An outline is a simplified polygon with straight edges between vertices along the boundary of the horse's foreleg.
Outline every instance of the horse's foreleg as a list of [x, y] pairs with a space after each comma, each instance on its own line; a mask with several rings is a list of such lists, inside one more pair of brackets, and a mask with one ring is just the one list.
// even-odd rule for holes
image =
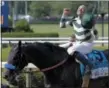
[[44, 76], [44, 87], [47, 88], [51, 88], [51, 85], [47, 79], [45, 75]]

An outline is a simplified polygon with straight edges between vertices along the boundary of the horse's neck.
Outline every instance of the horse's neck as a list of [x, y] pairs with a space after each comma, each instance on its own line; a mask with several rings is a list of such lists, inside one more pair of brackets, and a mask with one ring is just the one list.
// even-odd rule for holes
[[[30, 45], [27, 45], [27, 46], [26, 45], [24, 49], [26, 50], [24, 51], [28, 58], [27, 59], [28, 59], [29, 63], [32, 63], [41, 69], [43, 68], [46, 68], [55, 65], [55, 59], [52, 57], [52, 55], [50, 55], [49, 53], [47, 53], [46, 49], [44, 49], [45, 48], [40, 46], [38, 47], [38, 46], [35, 46], [30, 44]], [[41, 48], [42, 50], [40, 50]], [[43, 48], [43, 49], [42, 48]]]

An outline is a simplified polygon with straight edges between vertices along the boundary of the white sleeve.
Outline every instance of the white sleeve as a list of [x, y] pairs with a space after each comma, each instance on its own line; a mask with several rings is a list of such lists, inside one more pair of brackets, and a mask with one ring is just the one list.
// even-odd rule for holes
[[71, 42], [67, 42], [69, 43], [61, 44], [59, 45], [60, 47], [67, 48], [70, 46]]

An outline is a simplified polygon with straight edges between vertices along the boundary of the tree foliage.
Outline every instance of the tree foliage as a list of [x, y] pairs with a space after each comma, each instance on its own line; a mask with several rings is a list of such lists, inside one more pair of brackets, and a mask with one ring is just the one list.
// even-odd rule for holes
[[24, 19], [17, 21], [15, 25], [15, 30], [13, 31], [21, 32], [19, 31], [28, 32], [33, 32], [31, 28], [30, 27], [29, 23]]
[[[89, 8], [90, 7], [92, 7], [92, 10], [95, 5], [96, 5], [95, 13], [106, 12], [108, 12], [108, 5], [107, 1], [27, 1], [28, 9], [27, 7], [28, 11], [28, 15], [29, 14], [36, 18], [37, 16], [37, 18], [47, 16], [58, 16], [62, 14], [63, 8], [71, 8], [72, 12], [72, 14], [74, 14], [75, 16], [76, 12], [76, 11], [79, 5], [85, 5]], [[16, 13], [19, 14], [24, 14], [25, 12], [25, 1], [16, 1], [17, 3], [17, 8]], [[9, 2], [10, 6], [10, 12], [12, 15], [12, 3], [11, 1]], [[101, 11], [98, 11], [99, 10]]]
[[48, 2], [44, 1], [43, 2], [41, 1], [36, 1], [38, 2], [34, 1], [30, 4], [30, 14], [34, 16], [34, 17], [38, 17], [49, 16], [51, 11], [51, 6]]

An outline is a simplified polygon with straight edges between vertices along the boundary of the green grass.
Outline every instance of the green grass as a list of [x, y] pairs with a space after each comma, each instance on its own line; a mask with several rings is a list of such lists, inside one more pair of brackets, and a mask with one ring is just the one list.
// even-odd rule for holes
[[7, 82], [3, 77], [3, 75], [5, 71], [5, 69], [1, 69], [1, 83], [3, 84], [7, 84]]
[[108, 49], [108, 46], [102, 46], [104, 47], [100, 46], [94, 46], [94, 48], [92, 49], [103, 50]]
[[[7, 48], [3, 48], [2, 51], [2, 61], [7, 61], [7, 58], [9, 54], [9, 52], [11, 48], [9, 47]], [[103, 46], [105, 47], [100, 46], [96, 46], [95, 48], [94, 46], [94, 49], [101, 50], [108, 49], [108, 46]]]
[[2, 61], [7, 61], [7, 58], [11, 49], [11, 47], [7, 47], [9, 48], [3, 48], [1, 49], [1, 53]]
[[[65, 28], [61, 28], [60, 29], [59, 24], [34, 24], [30, 26], [32, 27], [30, 28], [32, 28], [34, 32], [39, 33], [44, 33], [55, 32], [59, 33], [60, 38], [61, 37], [65, 37], [70, 36], [73, 32], [73, 27], [69, 27], [71, 26]], [[102, 36], [102, 24], [96, 24], [96, 29], [98, 30], [99, 36]], [[104, 36], [108, 36], [108, 24], [104, 24]]]

